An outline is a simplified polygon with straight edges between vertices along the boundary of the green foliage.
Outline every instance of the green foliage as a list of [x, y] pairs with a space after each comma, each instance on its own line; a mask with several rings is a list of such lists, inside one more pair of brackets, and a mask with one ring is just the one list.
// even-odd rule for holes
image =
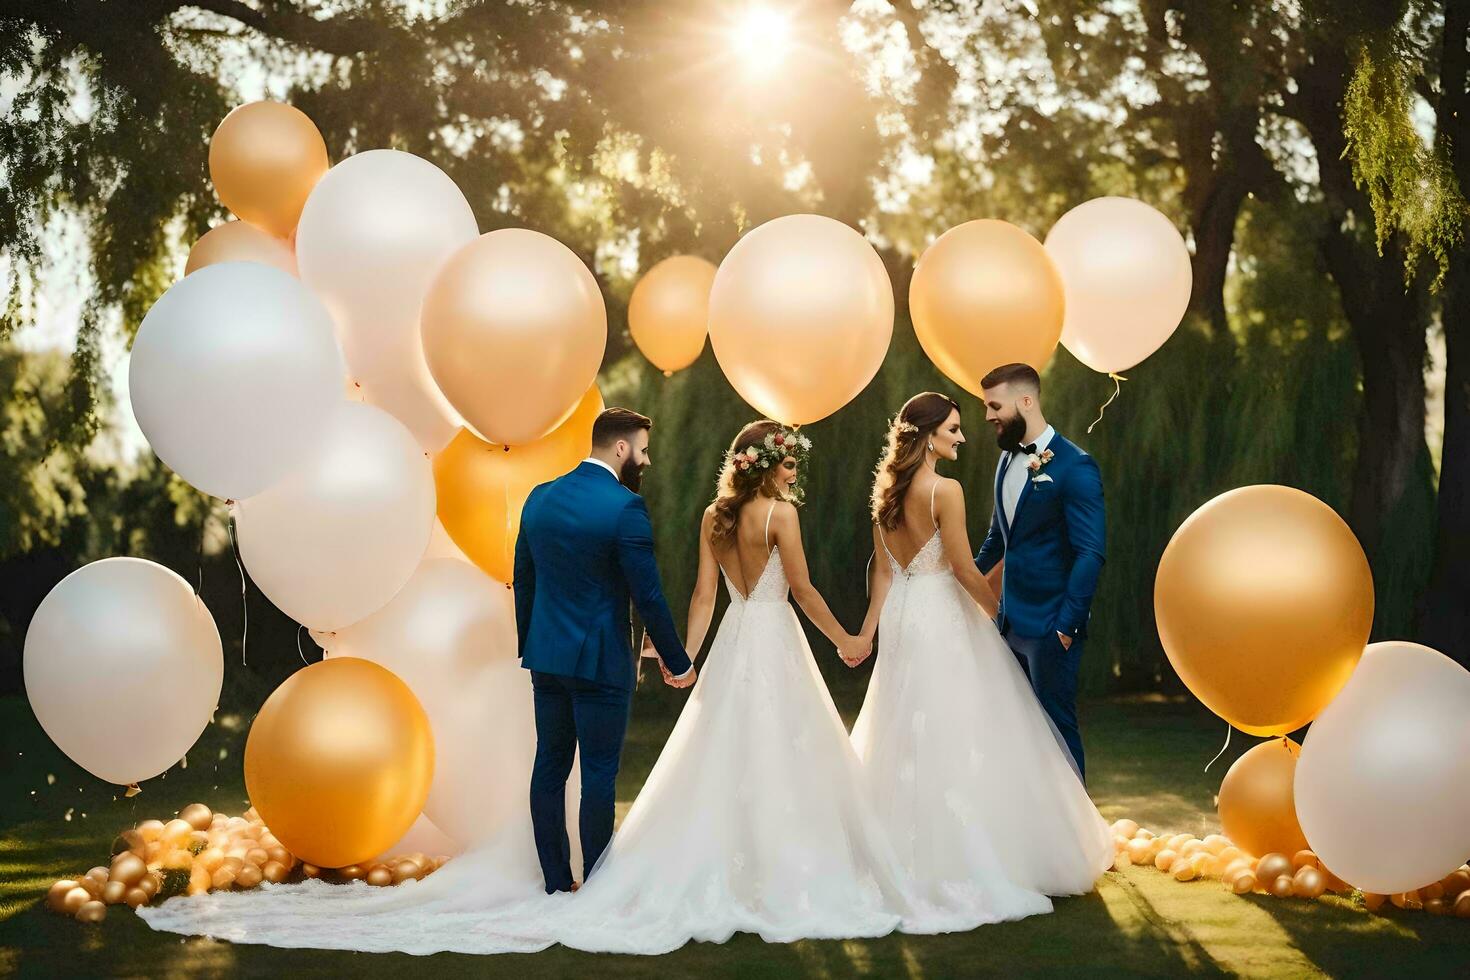
[[1463, 244], [1466, 215], [1470, 210], [1441, 142], [1427, 143], [1414, 123], [1413, 94], [1417, 61], [1398, 48], [1408, 42], [1396, 31], [1361, 41], [1343, 107], [1343, 127], [1356, 181], [1368, 193], [1375, 217], [1380, 255], [1392, 232], [1403, 231], [1407, 243], [1405, 282], [1411, 282], [1420, 262], [1426, 258], [1434, 263], [1433, 289], [1442, 288], [1454, 251]]

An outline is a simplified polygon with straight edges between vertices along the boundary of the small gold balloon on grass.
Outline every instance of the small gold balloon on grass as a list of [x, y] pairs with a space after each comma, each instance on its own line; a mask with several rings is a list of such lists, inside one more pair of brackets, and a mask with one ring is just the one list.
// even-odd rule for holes
[[197, 831], [205, 831], [209, 829], [213, 821], [213, 814], [209, 807], [201, 803], [194, 803], [187, 806], [180, 812], [179, 817]]
[[1470, 918], [1470, 890], [1466, 890], [1458, 895], [1454, 901], [1452, 910], [1457, 917], [1466, 918]]
[[368, 870], [365, 879], [369, 885], [378, 886], [386, 886], [394, 883], [394, 873], [382, 865], [377, 865]]
[[1290, 877], [1294, 872], [1290, 859], [1284, 854], [1274, 852], [1263, 855], [1256, 864], [1255, 871], [1258, 880], [1269, 883], [1281, 876]]
[[325, 143], [313, 122], [296, 108], [282, 103], [263, 101], [241, 105], [228, 114], [216, 130], [209, 144], [209, 171], [218, 197], [235, 215], [280, 239], [291, 237], [308, 196], [329, 167]]
[[630, 334], [644, 356], [660, 370], [669, 375], [692, 364], [703, 350], [708, 332], [710, 292], [717, 272], [716, 266], [702, 258], [691, 256], [675, 256], [660, 261], [645, 273], [633, 290], [628, 307], [628, 321]]
[[106, 918], [106, 906], [103, 902], [94, 900], [88, 902], [80, 907], [76, 913], [77, 920], [86, 923], [99, 923]]
[[432, 779], [434, 751], [428, 718], [409, 688], [392, 673], [375, 663], [351, 657], [336, 657], [312, 664], [290, 676], [264, 703], [251, 728], [244, 756], [245, 781], [251, 799], [276, 836], [292, 853], [317, 866], [336, 867], [367, 860], [401, 837], [421, 811]]
[[1294, 876], [1294, 894], [1301, 898], [1314, 899], [1321, 897], [1326, 889], [1326, 880], [1320, 870], [1313, 866], [1305, 865], [1298, 869]]
[[1179, 677], [1206, 706], [1243, 732], [1263, 736], [1286, 734], [1310, 722], [1342, 689], [1364, 652], [1373, 618], [1373, 582], [1365, 555], [1352, 531], [1330, 507], [1308, 494], [1285, 486], [1263, 485], [1234, 489], [1204, 504], [1178, 528], [1159, 562], [1153, 603], [1161, 642]]
[[1271, 880], [1268, 889], [1273, 896], [1280, 898], [1288, 897], [1292, 894], [1294, 887], [1294, 878], [1290, 875], [1286, 874], [1282, 874]]

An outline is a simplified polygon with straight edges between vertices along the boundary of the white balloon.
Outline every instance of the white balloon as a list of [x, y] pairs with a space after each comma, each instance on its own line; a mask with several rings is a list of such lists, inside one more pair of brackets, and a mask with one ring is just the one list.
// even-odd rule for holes
[[403, 587], [426, 552], [435, 518], [435, 491], [431, 462], [406, 428], [389, 414], [371, 405], [342, 401], [314, 457], [269, 490], [238, 503], [238, 538], [242, 561], [260, 590], [286, 614], [317, 631], [349, 626], [383, 606]]
[[[514, 819], [524, 819], [535, 747], [534, 714], [530, 678], [517, 659], [512, 592], [472, 564], [452, 559], [425, 560], [399, 594], [384, 608], [351, 628], [316, 637], [330, 656], [352, 656], [374, 661], [391, 670], [411, 688], [429, 716], [435, 740], [435, 773], [424, 814], [445, 833], [467, 848], [489, 839]], [[568, 821], [575, 850], [578, 772], [574, 769], [568, 788]]]
[[350, 372], [362, 384], [368, 399], [401, 419], [432, 453], [446, 445], [462, 422], [429, 375], [419, 334], [418, 313], [429, 284], [448, 255], [478, 237], [478, 226], [465, 196], [442, 170], [413, 154], [392, 150], [372, 150], [349, 157], [331, 169], [314, 188], [303, 210], [296, 236], [296, 256], [302, 278], [319, 294], [337, 322]]
[[35, 613], [25, 638], [23, 673], [30, 705], [46, 733], [72, 760], [103, 780], [124, 785], [153, 777], [179, 761], [203, 732], [217, 705], [224, 673], [221, 639], [211, 614], [184, 579], [167, 568], [139, 558], [115, 557], [94, 562], [68, 575], [50, 591]]
[[1470, 672], [1432, 648], [1401, 641], [1370, 644], [1345, 687], [1311, 725], [1297, 763], [1294, 790], [1298, 818], [1309, 844], [1326, 869], [1364, 891], [1388, 895], [1417, 889], [1444, 878], [1470, 854]]
[[160, 459], [196, 488], [218, 497], [238, 499], [260, 493], [302, 462], [318, 444], [333, 410], [343, 400], [344, 368], [329, 315], [303, 283], [279, 269], [252, 262], [227, 262], [200, 269], [172, 286], [147, 313], [132, 347], [128, 381], [134, 417]]
[[462, 846], [439, 828], [426, 816], [421, 813], [401, 839], [378, 855], [374, 860], [379, 861], [418, 852], [424, 853], [430, 857], [447, 856], [455, 856], [462, 852]]
[[1132, 198], [1102, 197], [1083, 203], [1064, 214], [1046, 236], [1045, 247], [1064, 283], [1065, 311], [1061, 343], [1084, 364], [1102, 373], [1117, 372], [1134, 366], [1156, 351], [1178, 327], [1188, 306], [1192, 285], [1192, 268], [1188, 249], [1172, 221], [1153, 208]]

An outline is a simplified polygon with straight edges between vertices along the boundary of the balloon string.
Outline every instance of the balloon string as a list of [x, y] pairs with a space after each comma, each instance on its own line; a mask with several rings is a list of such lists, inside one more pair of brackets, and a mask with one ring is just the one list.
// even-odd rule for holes
[[298, 624], [298, 629], [296, 635], [296, 641], [298, 649], [298, 653], [304, 665], [310, 666], [304, 654], [301, 643], [301, 631], [305, 629], [304, 624]]
[[247, 666], [246, 656], [248, 636], [248, 611], [246, 581], [243, 565], [240, 558], [236, 538], [236, 521], [233, 509], [233, 501], [227, 501], [227, 506], [231, 507], [228, 523], [229, 536], [233, 555], [236, 561], [240, 579], [242, 606], [242, 640], [241, 644], [242, 666]]
[[1115, 382], [1115, 391], [1100, 408], [1098, 417], [1087, 427], [1086, 433], [1091, 434], [1095, 426], [1100, 423], [1107, 407], [1113, 403], [1119, 396], [1121, 391], [1121, 382], [1129, 379], [1111, 371], [1108, 376]]
[[196, 599], [201, 598], [202, 590], [203, 563], [205, 540], [207, 529], [207, 522], [212, 509], [212, 503], [206, 505], [201, 514], [197, 559], [198, 577], [195, 591]]
[[1227, 733], [1224, 745], [1214, 758], [1203, 768], [1207, 773], [1211, 766], [1223, 756], [1228, 748], [1230, 742], [1230, 738], [1232, 730], [1232, 726], [1227, 721]]

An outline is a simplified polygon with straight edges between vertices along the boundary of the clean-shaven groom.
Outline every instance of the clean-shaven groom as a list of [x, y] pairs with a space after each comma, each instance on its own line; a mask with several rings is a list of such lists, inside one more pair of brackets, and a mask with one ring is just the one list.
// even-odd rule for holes
[[1095, 460], [1048, 425], [1040, 407], [1040, 377], [1030, 365], [1017, 363], [997, 368], [980, 381], [988, 421], [994, 424], [1002, 453], [995, 479], [995, 505], [991, 526], [975, 561], [985, 576], [1004, 558], [997, 625], [1028, 676], [1039, 701], [1061, 734], [1080, 774], [1085, 775], [1084, 752], [1076, 715], [1077, 671], [1086, 639], [1090, 608], [1105, 555], [1105, 512], [1100, 472]]
[[532, 490], [523, 509], [514, 562], [514, 588], [520, 659], [532, 673], [537, 744], [530, 789], [530, 805], [535, 840], [547, 892], [574, 890], [565, 812], [565, 786], [579, 745], [582, 777], [579, 833], [584, 859], [584, 881], [611, 840], [614, 822], [615, 784], [636, 681], [635, 656], [630, 644], [629, 604], [635, 604], [672, 687], [692, 686], [696, 673], [680, 639], [661, 587], [647, 508], [638, 492], [643, 468], [648, 465], [649, 419], [624, 408], [605, 410], [593, 424], [592, 455], [569, 474]]

